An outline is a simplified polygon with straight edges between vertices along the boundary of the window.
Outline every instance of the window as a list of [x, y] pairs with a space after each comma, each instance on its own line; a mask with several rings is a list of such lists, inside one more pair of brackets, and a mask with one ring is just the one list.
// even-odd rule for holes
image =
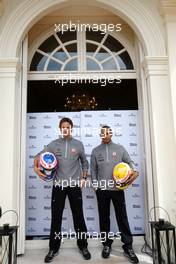
[[[116, 39], [108, 33], [104, 34], [104, 32], [98, 31], [88, 30], [85, 32], [78, 32], [70, 30], [64, 33], [58, 32], [53, 34], [40, 45], [35, 52], [32, 59], [30, 66], [30, 71], [41, 71], [48, 72], [52, 71], [57, 72], [66, 72], [71, 71], [75, 72], [86, 71], [107, 71], [134, 70], [133, 63], [126, 48]], [[82, 35], [80, 38], [80, 33]], [[84, 46], [82, 42], [84, 42]]]

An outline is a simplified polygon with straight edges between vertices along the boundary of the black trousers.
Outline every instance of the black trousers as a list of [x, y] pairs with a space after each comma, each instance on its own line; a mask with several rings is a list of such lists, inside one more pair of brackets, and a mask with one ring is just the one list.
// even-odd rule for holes
[[127, 215], [124, 191], [119, 191], [103, 190], [99, 189], [96, 191], [98, 206], [99, 215], [100, 231], [103, 239], [103, 245], [111, 246], [112, 242], [113, 244], [113, 239], [109, 238], [108, 239], [108, 234], [110, 231], [110, 204], [111, 200], [112, 200], [115, 211], [116, 218], [119, 229], [121, 240], [124, 244], [124, 247], [128, 248], [132, 248], [132, 243], [133, 241], [130, 229]]
[[50, 238], [49, 245], [50, 249], [58, 250], [60, 246], [61, 240], [62, 239], [61, 232], [62, 218], [63, 212], [65, 205], [65, 201], [67, 194], [69, 200], [72, 213], [75, 231], [77, 235], [77, 244], [80, 249], [82, 249], [87, 246], [87, 240], [86, 236], [87, 230], [85, 222], [83, 213], [82, 198], [82, 193], [80, 187], [77, 186], [73, 187], [66, 187], [62, 188], [58, 186], [53, 186], [52, 194], [51, 209], [51, 223]]

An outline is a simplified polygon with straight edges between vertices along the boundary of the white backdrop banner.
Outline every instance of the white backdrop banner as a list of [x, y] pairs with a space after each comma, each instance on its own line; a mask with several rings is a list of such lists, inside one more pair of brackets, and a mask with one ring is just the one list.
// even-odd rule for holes
[[[51, 197], [52, 183], [44, 182], [33, 172], [33, 160], [35, 155], [39, 152], [50, 142], [58, 137], [58, 124], [61, 118], [66, 117], [71, 118], [74, 124], [73, 136], [83, 142], [88, 161], [90, 162], [90, 156], [92, 149], [100, 143], [100, 126], [105, 124], [110, 126], [113, 130], [113, 142], [122, 144], [126, 149], [133, 160], [140, 175], [133, 185], [128, 188], [125, 192], [128, 216], [132, 234], [144, 234], [144, 192], [143, 179], [144, 175], [143, 166], [143, 157], [141, 147], [141, 142], [138, 111], [93, 111], [50, 113], [27, 113], [27, 142], [26, 194], [26, 236], [48, 236], [50, 231], [51, 211]], [[99, 232], [99, 221], [98, 217], [96, 196], [92, 188], [87, 187], [83, 190], [84, 212], [88, 233]], [[68, 200], [67, 198], [63, 215], [62, 228], [62, 232], [74, 232], [72, 217]], [[114, 210], [111, 204], [111, 231], [115, 233], [118, 231]]]

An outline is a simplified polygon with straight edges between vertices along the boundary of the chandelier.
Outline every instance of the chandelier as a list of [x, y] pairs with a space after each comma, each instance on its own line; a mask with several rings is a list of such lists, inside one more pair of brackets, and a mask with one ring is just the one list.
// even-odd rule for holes
[[68, 97], [66, 98], [66, 102], [64, 106], [67, 110], [77, 111], [82, 110], [93, 110], [97, 109], [98, 104], [97, 103], [95, 97], [91, 97], [89, 94], [85, 94], [86, 93], [82, 94], [74, 94], [70, 97]]

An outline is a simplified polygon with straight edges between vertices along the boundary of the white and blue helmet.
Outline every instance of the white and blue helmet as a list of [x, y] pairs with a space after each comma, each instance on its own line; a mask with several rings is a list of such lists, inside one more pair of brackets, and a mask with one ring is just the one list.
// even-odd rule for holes
[[39, 164], [40, 170], [46, 177], [45, 179], [46, 181], [50, 181], [54, 179], [56, 175], [57, 166], [58, 164], [57, 160], [54, 154], [50, 152], [45, 152], [41, 154], [40, 155], [39, 160]]

